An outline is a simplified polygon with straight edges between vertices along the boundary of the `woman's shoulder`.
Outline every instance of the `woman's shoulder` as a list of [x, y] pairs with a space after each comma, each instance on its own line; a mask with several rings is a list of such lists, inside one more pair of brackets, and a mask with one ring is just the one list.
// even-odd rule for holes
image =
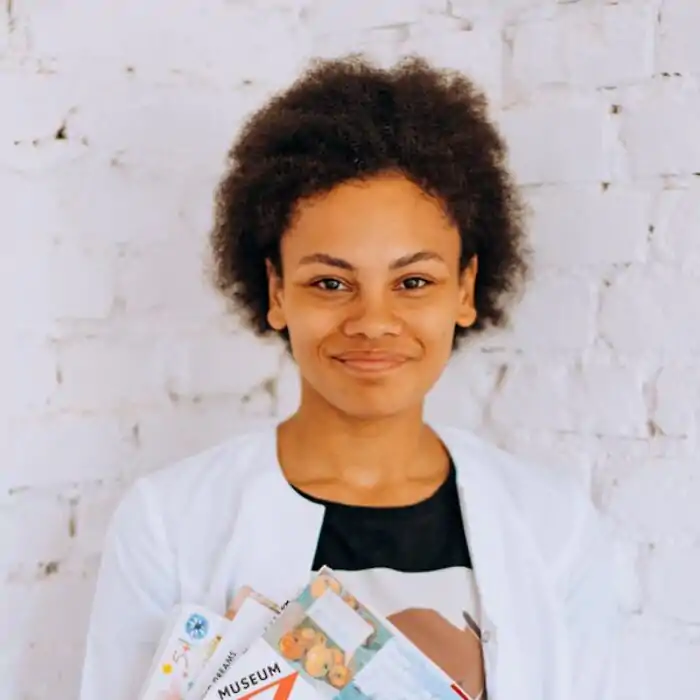
[[274, 426], [263, 425], [237, 434], [218, 444], [139, 477], [129, 488], [122, 499], [115, 514], [121, 521], [142, 518], [146, 510], [151, 520], [157, 519], [167, 532], [177, 531], [186, 523], [207, 527], [227, 519], [220, 516], [222, 512], [234, 513], [236, 504], [253, 480], [274, 468], [275, 447]]
[[544, 558], [554, 565], [565, 555], [575, 540], [580, 536], [581, 530], [596, 519], [598, 515], [580, 470], [564, 461], [556, 466], [523, 459], [466, 430], [448, 427], [439, 430], [452, 453], [458, 471], [467, 485], [471, 475], [475, 476], [490, 489], [490, 493], [515, 515], [523, 526], [531, 535]]
[[558, 501], [563, 497], [580, 495], [583, 485], [580, 471], [564, 462], [555, 466], [521, 458], [494, 443], [468, 430], [447, 426], [439, 426], [437, 430], [453, 454], [458, 469], [462, 466], [476, 469], [486, 474], [492, 481], [496, 481], [517, 501], [527, 502], [532, 499], [552, 498]]
[[179, 492], [190, 493], [198, 486], [220, 489], [228, 484], [240, 486], [251, 476], [270, 466], [269, 456], [274, 454], [274, 426], [265, 424], [254, 428], [234, 434], [226, 440], [153, 471], [140, 478], [144, 483], [160, 492], [175, 496]]

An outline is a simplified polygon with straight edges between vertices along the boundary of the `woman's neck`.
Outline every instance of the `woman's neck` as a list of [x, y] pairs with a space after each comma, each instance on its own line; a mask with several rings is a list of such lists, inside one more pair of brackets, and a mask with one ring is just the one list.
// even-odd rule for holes
[[446, 452], [438, 437], [424, 422], [421, 407], [392, 416], [375, 419], [361, 419], [341, 414], [329, 407], [322, 411], [316, 406], [308, 406], [303, 403], [298, 411], [278, 427], [278, 453], [282, 467], [288, 480], [297, 487], [344, 488], [356, 493], [381, 493], [403, 488], [408, 484], [414, 484], [411, 490], [423, 484], [428, 491], [445, 478], [449, 462]]

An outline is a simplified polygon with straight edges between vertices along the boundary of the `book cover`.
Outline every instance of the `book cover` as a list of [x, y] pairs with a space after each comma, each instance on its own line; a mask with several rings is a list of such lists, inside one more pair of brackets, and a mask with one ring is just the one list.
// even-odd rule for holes
[[166, 628], [157, 651], [146, 682], [140, 696], [140, 700], [183, 700], [221, 640], [230, 621], [225, 616], [219, 615], [199, 605], [182, 604], [175, 607], [168, 619], [169, 623]]

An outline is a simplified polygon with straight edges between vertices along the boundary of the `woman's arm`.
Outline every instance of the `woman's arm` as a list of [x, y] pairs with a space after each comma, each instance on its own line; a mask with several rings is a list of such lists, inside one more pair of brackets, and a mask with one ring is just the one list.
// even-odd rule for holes
[[83, 671], [80, 700], [136, 700], [151, 663], [167, 616], [179, 597], [173, 553], [167, 539], [161, 514], [144, 481], [138, 481], [118, 506], [108, 529], [92, 610]]

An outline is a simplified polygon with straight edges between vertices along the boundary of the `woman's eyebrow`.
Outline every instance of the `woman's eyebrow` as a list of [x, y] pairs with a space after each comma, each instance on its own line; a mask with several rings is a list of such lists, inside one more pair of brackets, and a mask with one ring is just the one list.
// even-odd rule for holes
[[407, 266], [416, 262], [431, 260], [435, 260], [441, 262], [445, 262], [443, 257], [438, 254], [437, 252], [428, 250], [423, 250], [399, 258], [390, 264], [390, 269], [396, 269]]
[[317, 263], [322, 263], [331, 266], [341, 268], [346, 270], [353, 271], [356, 269], [352, 264], [345, 260], [325, 253], [315, 253], [302, 257], [299, 263], [301, 265]]

